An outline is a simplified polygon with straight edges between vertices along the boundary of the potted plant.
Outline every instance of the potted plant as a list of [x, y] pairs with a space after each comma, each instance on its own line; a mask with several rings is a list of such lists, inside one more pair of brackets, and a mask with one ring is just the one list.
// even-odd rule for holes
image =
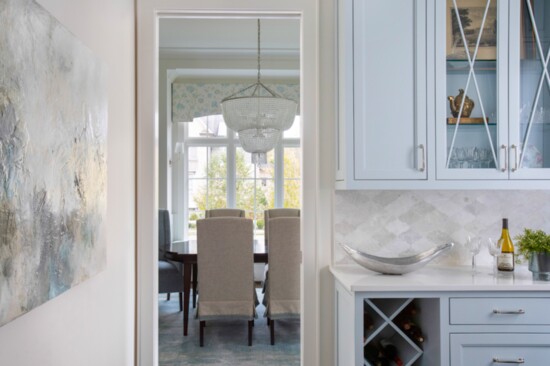
[[533, 274], [533, 280], [539, 280], [550, 281], [550, 235], [541, 230], [524, 229], [524, 233], [515, 237], [518, 254], [525, 258], [529, 261], [529, 269]]

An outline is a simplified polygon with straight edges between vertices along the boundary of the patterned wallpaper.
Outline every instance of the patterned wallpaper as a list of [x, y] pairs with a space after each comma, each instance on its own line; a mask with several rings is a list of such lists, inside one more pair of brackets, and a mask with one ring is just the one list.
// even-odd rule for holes
[[[226, 97], [230, 96], [253, 84], [253, 82], [246, 83], [228, 82], [176, 82], [172, 84], [172, 122], [190, 122], [194, 118], [209, 115], [221, 114], [221, 100]], [[265, 85], [273, 91], [281, 96], [295, 101], [299, 104], [300, 98], [299, 83], [284, 83], [272, 84], [266, 83]], [[246, 93], [239, 94], [239, 96], [250, 96], [253, 90], [247, 90]], [[262, 96], [266, 95], [265, 90], [262, 90]], [[298, 105], [297, 114], [300, 110]]]
[[[435, 261], [444, 264], [466, 265], [470, 263], [469, 253], [463, 245], [468, 235], [481, 236], [485, 241], [489, 237], [496, 239], [500, 237], [502, 217], [508, 217], [512, 237], [518, 234], [526, 227], [545, 230], [550, 233], [550, 191], [510, 191], [472, 190], [468, 191], [335, 191], [334, 229], [335, 243], [342, 242], [369, 253], [384, 256], [402, 256], [419, 252], [437, 245], [451, 241], [456, 244], [450, 254]], [[352, 262], [336, 243], [333, 254], [335, 264]], [[478, 264], [490, 265], [492, 260], [485, 247], [478, 256]]]

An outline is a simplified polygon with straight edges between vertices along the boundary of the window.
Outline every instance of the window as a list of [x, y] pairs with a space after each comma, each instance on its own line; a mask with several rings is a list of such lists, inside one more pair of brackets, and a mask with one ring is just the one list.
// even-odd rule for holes
[[226, 127], [221, 115], [197, 118], [191, 123], [183, 124], [183, 137], [185, 152], [183, 181], [177, 185], [185, 190], [181, 204], [184, 214], [184, 238], [196, 238], [196, 220], [204, 217], [204, 210], [228, 207], [245, 209], [248, 217], [254, 219], [255, 237], [263, 236], [264, 220], [264, 211], [271, 208], [282, 207], [300, 208], [300, 117], [296, 117], [293, 127], [284, 133], [284, 137], [277, 147], [266, 155], [268, 163], [264, 166], [256, 166], [251, 163], [251, 155], [241, 148], [235, 133]]

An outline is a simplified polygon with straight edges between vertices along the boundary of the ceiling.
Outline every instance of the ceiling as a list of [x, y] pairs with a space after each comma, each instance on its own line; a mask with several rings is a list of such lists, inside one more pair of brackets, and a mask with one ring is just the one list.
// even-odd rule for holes
[[[173, 58], [180, 56], [192, 55], [196, 56], [202, 54], [206, 57], [214, 55], [225, 56], [250, 54], [254, 55], [257, 51], [257, 19], [243, 19], [211, 18], [207, 19], [185, 18], [171, 18], [169, 19], [161, 19], [159, 27], [159, 35], [160, 55]], [[299, 57], [300, 37], [300, 21], [296, 18], [272, 18], [261, 20], [261, 55], [284, 55], [288, 57]]]

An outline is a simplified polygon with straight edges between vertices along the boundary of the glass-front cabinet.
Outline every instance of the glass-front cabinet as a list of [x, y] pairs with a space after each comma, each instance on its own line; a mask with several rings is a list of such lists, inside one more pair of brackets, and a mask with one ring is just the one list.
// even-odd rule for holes
[[510, 59], [509, 63], [510, 73], [510, 130], [510, 179], [548, 179], [550, 175], [550, 79], [549, 74], [550, 42], [550, 2], [543, 0], [510, 1], [511, 28], [520, 30], [510, 35]]
[[550, 179], [550, 97], [550, 77], [548, 71], [550, 28], [548, 18], [550, 14], [550, 2], [541, 0], [447, 0], [435, 1], [436, 79], [436, 171], [438, 180], [476, 179], [480, 180], [535, 179]]

